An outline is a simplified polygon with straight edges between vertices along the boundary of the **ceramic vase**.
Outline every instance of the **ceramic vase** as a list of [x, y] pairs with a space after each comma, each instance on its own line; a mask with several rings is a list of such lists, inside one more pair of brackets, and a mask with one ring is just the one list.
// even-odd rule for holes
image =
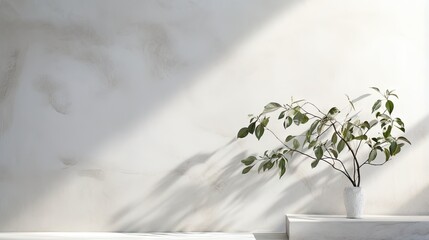
[[346, 187], [344, 190], [344, 202], [347, 214], [347, 218], [362, 218], [364, 205], [364, 196], [362, 188], [358, 187]]

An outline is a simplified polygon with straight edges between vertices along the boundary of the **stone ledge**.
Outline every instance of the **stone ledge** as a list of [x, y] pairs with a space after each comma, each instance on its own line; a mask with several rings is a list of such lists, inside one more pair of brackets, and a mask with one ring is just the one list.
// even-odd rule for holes
[[13, 239], [18, 240], [74, 240], [145, 240], [284, 240], [286, 237], [284, 233], [233, 233], [211, 232], [185, 232], [177, 233], [171, 232], [161, 233], [163, 232], [155, 233], [125, 233], [103, 232], [2, 232], [0, 235], [0, 240], [9, 240]]
[[348, 219], [344, 216], [334, 215], [310, 215], [286, 214], [286, 233], [290, 240], [350, 240], [380, 240], [384, 239], [395, 240], [429, 240], [429, 216], [365, 216], [361, 219]]

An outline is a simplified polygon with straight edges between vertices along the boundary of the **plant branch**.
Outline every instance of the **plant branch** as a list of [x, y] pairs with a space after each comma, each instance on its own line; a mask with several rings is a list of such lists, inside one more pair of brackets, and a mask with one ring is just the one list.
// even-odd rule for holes
[[335, 165], [331, 163], [322, 158], [322, 159], [319, 160], [322, 161], [328, 164], [334, 169], [342, 173], [352, 182], [353, 186], [356, 186], [353, 180], [350, 176], [340, 169], [339, 169], [334, 166]]
[[[354, 174], [356, 171], [358, 176], [357, 183], [355, 186], [359, 187], [360, 185], [360, 168], [358, 166], [359, 164], [355, 153], [348, 142], [344, 139], [338, 131], [335, 126], [335, 124], [331, 125], [333, 126], [334, 130], [339, 137], [344, 141], [347, 147], [352, 154], [354, 162]], [[356, 181], [355, 177], [354, 180], [355, 181]], [[355, 165], [356, 163], [356, 167]]]
[[328, 150], [328, 154], [331, 156], [325, 156], [325, 158], [332, 159], [334, 162], [337, 161], [341, 164], [344, 170], [344, 171], [350, 178], [351, 179], [350, 175], [345, 166], [343, 162], [337, 158], [334, 158], [329, 152]]
[[[356, 149], [356, 154], [358, 152], [360, 147], [363, 140], [360, 140], [358, 145]], [[369, 130], [365, 131], [365, 133], [361, 135], [366, 135], [369, 131], [371, 129], [367, 129]]]
[[369, 160], [366, 161], [359, 166], [361, 167], [365, 165], [377, 166], [381, 166], [385, 164], [386, 163], [388, 162], [386, 161], [382, 163], [371, 163], [367, 161]]
[[[314, 117], [315, 118], [322, 119], [322, 117], [316, 115], [310, 112], [305, 109], [304, 110], [304, 106], [309, 102], [304, 103], [303, 106], [302, 104], [300, 108], [307, 114]], [[322, 115], [326, 115], [324, 113], [319, 111]]]
[[293, 151], [308, 157], [314, 160], [316, 160], [316, 158], [304, 152], [294, 149], [290, 147], [281, 140], [272, 130], [266, 127], [264, 128], [267, 129], [277, 140], [281, 142], [281, 144], [287, 148], [288, 150]]
[[312, 106], [320, 113], [325, 116], [326, 114], [321, 111], [317, 106], [310, 102], [305, 102], [302, 106], [302, 107], [306, 105], [307, 104], [308, 104]]
[[[270, 129], [266, 127], [265, 127], [277, 140], [281, 142], [281, 144], [287, 148], [291, 151], [296, 152], [300, 154], [308, 157], [314, 160], [316, 160], [318, 159], [304, 152], [294, 149], [290, 147], [286, 144]], [[327, 161], [325, 160], [327, 159], [320, 159], [320, 160], [325, 162], [331, 166], [333, 168], [338, 171], [342, 173], [350, 180], [354, 187], [356, 184], [350, 176], [347, 171], [344, 165], [340, 160], [336, 159], [337, 160], [339, 161], [345, 170], [345, 172], [340, 169], [336, 168], [333, 164]]]
[[[360, 140], [358, 145], [356, 149], [356, 155], [358, 152], [360, 147], [363, 140]], [[366, 135], [369, 131], [371, 128], [367, 129], [363, 135]], [[359, 168], [363, 165], [359, 165], [358, 168]]]

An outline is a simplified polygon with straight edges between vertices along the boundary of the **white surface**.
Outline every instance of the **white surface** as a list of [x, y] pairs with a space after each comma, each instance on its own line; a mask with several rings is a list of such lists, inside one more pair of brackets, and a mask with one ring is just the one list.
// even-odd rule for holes
[[381, 222], [385, 221], [394, 222], [417, 222], [415, 221], [424, 222], [429, 222], [429, 216], [394, 216], [388, 215], [390, 216], [384, 215], [363, 215], [363, 217], [359, 219], [349, 219], [344, 215], [318, 215], [296, 214], [287, 214], [287, 218], [295, 222]]
[[[362, 184], [366, 192], [368, 214], [429, 214], [429, 164], [428, 157], [429, 141], [428, 20], [429, 0], [218, 0], [201, 1], [191, 0], [84, 0], [62, 1], [40, 0], [17, 1], [0, 0], [0, 231], [105, 231], [136, 232], [169, 231], [284, 232], [284, 212], [345, 214], [341, 193], [347, 183], [344, 177], [321, 164], [311, 170], [310, 161], [300, 158], [290, 163], [287, 174], [279, 181], [277, 173], [241, 175], [242, 165], [239, 161], [246, 156], [279, 145], [268, 133], [259, 142], [254, 138], [234, 141], [238, 129], [248, 122], [247, 113], [257, 113], [270, 101], [289, 102], [291, 97], [313, 101], [327, 110], [335, 104], [341, 109], [347, 106], [346, 94], [353, 98], [370, 91], [369, 86], [396, 89], [400, 97], [394, 111], [402, 116], [413, 145], [404, 149], [399, 156], [381, 168], [363, 167]], [[362, 100], [363, 107], [373, 104]]]
[[397, 240], [422, 240], [429, 239], [429, 216], [365, 216], [360, 219], [349, 219], [344, 216], [316, 215], [309, 215], [287, 214], [286, 221], [287, 234], [290, 240], [359, 240], [363, 239], [368, 240], [382, 240], [386, 239]]
[[43, 233], [44, 232], [36, 233], [27, 232], [29, 233], [0, 233], [0, 239], [9, 240], [86, 240], [138, 240], [209, 240], [282, 240], [285, 238], [278, 237], [282, 234], [260, 234], [236, 233], [95, 233], [87, 232], [89, 233], [79, 232], [80, 233], [57, 232], [53, 233], [49, 232]]

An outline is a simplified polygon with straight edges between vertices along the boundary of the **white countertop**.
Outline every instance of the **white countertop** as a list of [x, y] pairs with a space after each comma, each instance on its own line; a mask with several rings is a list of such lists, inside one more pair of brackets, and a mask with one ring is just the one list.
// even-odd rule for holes
[[351, 219], [347, 218], [343, 215], [315, 215], [293, 214], [286, 214], [286, 231], [290, 240], [388, 240], [429, 240], [429, 216], [397, 216], [367, 215], [360, 219]]
[[298, 222], [347, 222], [351, 221], [358, 222], [417, 222], [415, 221], [422, 222], [429, 222], [429, 216], [401, 216], [379, 215], [366, 215], [359, 219], [353, 219], [347, 218], [343, 215], [317, 215], [295, 214], [286, 214], [287, 218], [291, 221]]
[[4, 232], [0, 234], [0, 240], [132, 240], [130, 239], [137, 240], [278, 240], [282, 240], [286, 238], [284, 234], [276, 233], [233, 233], [211, 232], [194, 232], [172, 233], [126, 233], [92, 232]]

